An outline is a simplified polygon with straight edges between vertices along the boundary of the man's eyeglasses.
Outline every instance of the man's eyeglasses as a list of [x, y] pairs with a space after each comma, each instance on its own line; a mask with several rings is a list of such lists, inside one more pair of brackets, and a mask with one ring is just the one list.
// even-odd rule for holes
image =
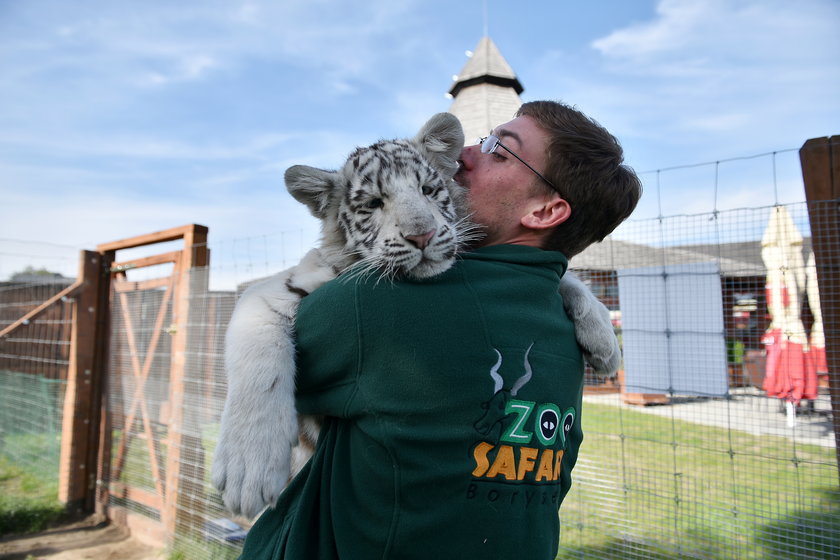
[[500, 147], [513, 156], [527, 167], [554, 190], [560, 192], [552, 183], [514, 152], [503, 144], [496, 135], [491, 134], [487, 136], [479, 138], [478, 141], [481, 147], [481, 152], [485, 154], [492, 154]]

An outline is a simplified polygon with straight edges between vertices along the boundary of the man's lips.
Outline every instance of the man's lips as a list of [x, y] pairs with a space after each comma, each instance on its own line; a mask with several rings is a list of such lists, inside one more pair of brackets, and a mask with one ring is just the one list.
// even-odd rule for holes
[[459, 166], [458, 170], [453, 177], [454, 181], [461, 186], [466, 187], [463, 174], [464, 174], [464, 167], [463, 163], [460, 159], [458, 162]]

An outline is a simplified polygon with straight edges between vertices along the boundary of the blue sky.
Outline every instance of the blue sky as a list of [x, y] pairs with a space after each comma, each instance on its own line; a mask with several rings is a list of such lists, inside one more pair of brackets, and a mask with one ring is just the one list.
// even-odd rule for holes
[[[56, 253], [193, 222], [209, 226], [212, 240], [241, 240], [283, 232], [301, 236], [301, 245], [317, 237], [317, 224], [285, 191], [281, 175], [288, 166], [299, 163], [335, 168], [356, 145], [414, 133], [427, 117], [450, 106], [444, 94], [485, 30], [483, 1], [306, 0], [258, 1], [0, 0], [0, 255], [0, 280], [27, 262], [21, 256], [52, 244]], [[779, 151], [775, 186], [768, 158], [725, 169], [715, 202], [710, 168], [666, 174], [654, 189], [655, 174], [643, 174], [647, 190], [635, 218], [723, 209], [804, 200], [796, 150], [808, 138], [840, 134], [840, 3], [836, 0], [595, 0], [591, 2], [486, 0], [487, 30], [525, 87], [522, 100], [553, 98], [573, 103], [605, 125], [623, 141], [629, 163], [640, 172]]]

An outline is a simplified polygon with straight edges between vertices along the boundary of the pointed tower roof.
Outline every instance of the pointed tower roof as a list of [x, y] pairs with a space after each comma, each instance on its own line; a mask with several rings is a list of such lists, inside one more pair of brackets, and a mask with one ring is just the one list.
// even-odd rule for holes
[[524, 89], [512, 69], [491, 39], [485, 35], [479, 42], [471, 57], [458, 75], [449, 93], [454, 99], [449, 111], [460, 119], [464, 128], [466, 143], [473, 143], [477, 137], [485, 135], [495, 126], [512, 119], [516, 111], [522, 103], [519, 95]]
[[488, 83], [513, 88], [517, 95], [522, 93], [524, 89], [510, 66], [501, 54], [496, 45], [489, 37], [485, 36], [479, 42], [471, 57], [457, 76], [457, 80], [449, 92], [453, 97], [457, 97], [461, 90], [468, 87]]

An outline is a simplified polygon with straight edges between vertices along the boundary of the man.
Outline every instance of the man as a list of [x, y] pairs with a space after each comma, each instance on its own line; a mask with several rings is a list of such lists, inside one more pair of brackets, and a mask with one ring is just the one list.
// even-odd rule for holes
[[570, 256], [606, 236], [631, 213], [642, 192], [637, 176], [622, 164], [622, 150], [612, 135], [578, 111], [556, 102], [537, 102], [524, 104], [513, 120], [499, 127], [478, 145], [463, 149], [457, 181], [468, 189], [474, 221], [485, 228], [483, 243], [448, 271], [430, 282], [329, 282], [304, 299], [298, 312], [298, 408], [301, 413], [326, 416], [315, 456], [281, 497], [276, 509], [267, 511], [251, 530], [242, 557], [266, 559], [555, 558], [559, 540], [558, 509], [571, 484], [571, 473], [581, 441], [583, 362], [557, 288]]

